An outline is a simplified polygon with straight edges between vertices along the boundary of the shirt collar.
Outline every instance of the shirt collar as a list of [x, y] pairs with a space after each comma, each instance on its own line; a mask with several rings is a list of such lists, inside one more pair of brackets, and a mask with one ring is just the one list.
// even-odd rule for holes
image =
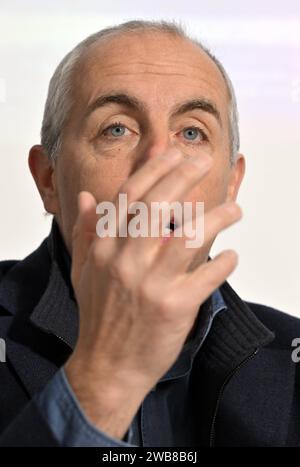
[[220, 311], [222, 311], [227, 308], [222, 294], [219, 288], [213, 292], [213, 293], [211, 297], [212, 302], [211, 305], [211, 311], [213, 319]]
[[201, 348], [211, 328], [215, 316], [222, 311], [225, 311], [227, 308], [220, 289], [216, 289], [213, 293], [202, 305], [199, 309], [197, 317], [195, 322], [193, 335], [185, 344], [179, 356], [173, 365], [161, 379], [159, 382], [162, 382], [181, 377], [186, 375], [191, 371], [194, 359]]

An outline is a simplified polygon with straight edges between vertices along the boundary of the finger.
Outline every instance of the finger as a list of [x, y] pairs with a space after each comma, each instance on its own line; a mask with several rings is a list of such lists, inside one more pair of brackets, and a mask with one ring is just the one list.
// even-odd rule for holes
[[[191, 239], [185, 235], [186, 227], [190, 231], [191, 227], [195, 227], [195, 218], [187, 223], [184, 222], [182, 226], [182, 237], [176, 237], [174, 231], [168, 242], [164, 243], [157, 254], [157, 265], [155, 269], [156, 273], [165, 277], [169, 274], [174, 276], [174, 272], [178, 272], [185, 273], [195, 257], [199, 255], [199, 251], [204, 249], [213, 242], [214, 238], [222, 231], [241, 219], [242, 215], [241, 208], [234, 202], [229, 202], [218, 206], [207, 212], [204, 217], [199, 219], [199, 224], [204, 223], [203, 235], [198, 231], [202, 226], [198, 226], [196, 236], [199, 240], [199, 247], [193, 248], [188, 248], [187, 246]], [[203, 236], [203, 244], [201, 242], [202, 238]]]
[[78, 196], [78, 218], [81, 229], [83, 234], [95, 234], [96, 222], [97, 218], [96, 213], [96, 200], [91, 193], [86, 191], [81, 191]]
[[182, 201], [184, 196], [205, 176], [210, 169], [213, 162], [212, 157], [205, 153], [201, 153], [196, 156], [185, 157], [177, 166], [153, 186], [141, 200], [150, 205], [150, 202], [165, 201], [170, 203], [174, 201]]
[[[127, 195], [128, 202], [140, 200], [143, 195], [164, 176], [180, 163], [182, 162], [184, 156], [177, 148], [172, 148], [165, 153], [151, 159], [143, 165], [127, 179], [121, 187], [118, 193], [123, 193]], [[118, 197], [117, 195], [116, 200], [117, 202]]]
[[210, 169], [212, 164], [212, 158], [204, 153], [196, 157], [185, 159], [170, 172], [162, 178], [159, 182], [155, 184], [141, 200], [146, 207], [146, 211], [150, 217], [149, 228], [149, 232], [159, 233], [156, 236], [140, 237], [128, 240], [128, 245], [133, 244], [137, 245], [140, 244], [140, 248], [144, 248], [146, 245], [157, 245], [161, 241], [156, 238], [163, 232], [165, 226], [162, 226], [163, 215], [151, 215], [152, 211], [153, 203], [159, 203], [163, 202], [170, 206], [174, 202], [182, 203], [184, 197], [207, 173]]
[[96, 237], [96, 224], [97, 220], [96, 209], [96, 201], [94, 197], [90, 192], [79, 192], [78, 199], [78, 213], [72, 234], [72, 278], [73, 284], [77, 284], [79, 279], [80, 272], [86, 259], [91, 244]]
[[180, 282], [176, 284], [176, 289], [174, 295], [174, 300], [178, 303], [178, 307], [186, 305], [188, 300], [189, 306], [196, 307], [204, 302], [228, 277], [234, 270], [238, 263], [238, 254], [233, 250], [225, 250], [213, 259], [198, 267], [191, 274], [186, 274]]
[[[165, 153], [151, 159], [143, 165], [126, 180], [120, 188], [118, 193], [114, 201], [116, 207], [118, 232], [126, 230], [130, 217], [127, 213], [122, 211], [120, 196], [126, 195], [127, 203], [128, 205], [133, 202], [141, 199], [149, 189], [183, 160], [183, 153], [176, 148], [172, 148]], [[123, 228], [118, 226], [123, 225]]]

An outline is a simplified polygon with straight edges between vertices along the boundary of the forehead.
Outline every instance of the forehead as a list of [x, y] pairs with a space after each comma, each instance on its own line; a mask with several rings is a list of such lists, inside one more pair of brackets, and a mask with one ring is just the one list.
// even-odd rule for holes
[[148, 31], [136, 33], [124, 34], [105, 38], [90, 46], [83, 54], [78, 64], [73, 83], [73, 90], [76, 95], [76, 100], [84, 107], [88, 106], [99, 94], [108, 92], [112, 89], [128, 89], [131, 93], [148, 100], [154, 104], [156, 100], [167, 106], [180, 98], [194, 97], [198, 94], [215, 102], [221, 113], [227, 113], [228, 99], [228, 94], [224, 78], [216, 65], [211, 59], [200, 47], [188, 40], [166, 33]]

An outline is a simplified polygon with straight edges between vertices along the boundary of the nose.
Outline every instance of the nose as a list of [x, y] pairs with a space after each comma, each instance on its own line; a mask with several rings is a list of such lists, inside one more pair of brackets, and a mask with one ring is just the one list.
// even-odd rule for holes
[[139, 149], [135, 162], [134, 167], [134, 171], [144, 164], [149, 160], [165, 154], [166, 152], [175, 147], [174, 143], [172, 142], [167, 130], [162, 132], [161, 130], [155, 134], [150, 135], [148, 138], [146, 137], [142, 145]]

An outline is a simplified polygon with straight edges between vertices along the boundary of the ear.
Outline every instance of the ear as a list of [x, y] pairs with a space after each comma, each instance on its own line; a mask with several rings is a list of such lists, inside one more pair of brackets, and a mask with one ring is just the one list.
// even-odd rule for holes
[[242, 154], [238, 153], [236, 157], [236, 161], [235, 162], [230, 169], [229, 180], [228, 186], [227, 189], [227, 194], [226, 201], [235, 201], [237, 197], [241, 183], [243, 179], [245, 171], [245, 158]]
[[59, 203], [57, 189], [56, 185], [54, 164], [50, 161], [44, 149], [41, 145], [34, 145], [30, 150], [28, 160], [29, 168], [34, 179], [44, 205], [46, 211], [55, 215], [59, 210]]

